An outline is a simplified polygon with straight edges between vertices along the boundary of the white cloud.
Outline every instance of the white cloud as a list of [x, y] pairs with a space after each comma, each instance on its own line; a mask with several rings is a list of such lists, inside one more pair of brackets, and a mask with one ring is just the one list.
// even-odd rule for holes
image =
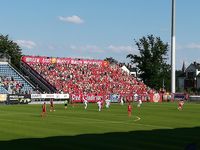
[[108, 50], [112, 50], [110, 51], [117, 53], [125, 52], [129, 52], [130, 53], [134, 51], [133, 47], [129, 46], [119, 46], [109, 45], [108, 48]]
[[75, 51], [82, 52], [97, 53], [106, 53], [104, 52], [109, 53], [138, 53], [137, 49], [135, 47], [127, 46], [119, 46], [111, 45], [101, 48], [99, 46], [93, 45], [87, 45], [81, 46], [71, 45], [70, 48], [71, 49]]
[[198, 43], [191, 43], [186, 46], [186, 47], [190, 49], [200, 49], [200, 44]]
[[56, 47], [52, 45], [49, 45], [47, 46], [49, 50], [55, 50], [56, 48]]
[[200, 43], [196, 43], [192, 42], [194, 43], [184, 44], [176, 44], [176, 49], [180, 50], [184, 50], [183, 49], [185, 50], [190, 49], [200, 49]]
[[100, 53], [103, 53], [104, 51], [104, 50], [95, 45], [89, 45], [79, 46], [71, 45], [70, 48], [75, 51], [84, 52]]
[[83, 46], [82, 49], [84, 50], [85, 49], [87, 51], [91, 52], [100, 53], [104, 52], [102, 49], [95, 45], [85, 45], [87, 46]]
[[15, 42], [20, 46], [25, 48], [32, 49], [37, 46], [35, 42], [28, 40], [16, 40]]
[[69, 47], [73, 50], [76, 50], [77, 48], [77, 46], [73, 45], [72, 45]]
[[84, 22], [85, 21], [78, 16], [76, 15], [72, 15], [74, 16], [69, 16], [65, 17], [61, 16], [58, 17], [60, 21], [62, 21], [76, 24], [80, 24]]

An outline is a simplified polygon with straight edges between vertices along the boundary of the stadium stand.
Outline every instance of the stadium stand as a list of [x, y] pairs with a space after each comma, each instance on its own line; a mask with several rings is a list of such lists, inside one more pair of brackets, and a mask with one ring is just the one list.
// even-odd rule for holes
[[8, 91], [2, 86], [2, 82], [0, 88], [0, 94], [8, 94]]
[[56, 93], [56, 91], [57, 91], [55, 87], [54, 87], [44, 78], [36, 71], [33, 69], [27, 64], [22, 61], [21, 61], [20, 65], [21, 71], [22, 71], [24, 75], [28, 76], [29, 79], [33, 82], [35, 86], [35, 90], [39, 92], [37, 93]]
[[96, 94], [108, 95], [113, 93], [123, 95], [130, 95], [134, 93], [142, 94], [152, 92], [143, 82], [139, 81], [135, 78], [124, 71], [120, 67], [120, 66], [115, 64], [111, 65], [109, 63], [102, 60], [96, 60], [64, 58], [36, 57], [32, 56], [22, 56], [22, 62], [27, 64], [35, 71], [50, 83], [54, 87], [55, 87], [58, 93], [81, 94], [89, 94], [98, 95]]
[[0, 62], [0, 93], [3, 94], [28, 94], [33, 93], [34, 89], [34, 86], [30, 83], [15, 69], [7, 62]]

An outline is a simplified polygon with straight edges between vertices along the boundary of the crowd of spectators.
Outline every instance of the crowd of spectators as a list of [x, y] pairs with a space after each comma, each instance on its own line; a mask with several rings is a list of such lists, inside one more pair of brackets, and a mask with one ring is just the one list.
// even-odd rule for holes
[[8, 92], [10, 94], [23, 93], [23, 90], [22, 89], [24, 85], [19, 82], [15, 80], [14, 79], [12, 76], [0, 76], [0, 85], [5, 88]]
[[116, 64], [112, 65], [105, 66], [94, 64], [67, 64], [49, 63], [51, 64], [45, 63], [44, 64], [38, 63], [29, 63], [28, 65], [30, 66], [37, 72], [53, 86], [57, 89], [58, 93], [81, 94], [93, 94], [95, 95], [100, 94], [107, 95], [112, 93], [116, 94], [125, 95], [136, 93], [141, 94], [149, 92], [150, 90], [143, 82], [139, 81], [135, 78], [124, 71]]

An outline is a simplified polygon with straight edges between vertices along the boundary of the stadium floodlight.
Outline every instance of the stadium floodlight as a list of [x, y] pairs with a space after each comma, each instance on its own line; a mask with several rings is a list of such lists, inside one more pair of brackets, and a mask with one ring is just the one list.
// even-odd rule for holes
[[176, 82], [175, 71], [175, 0], [172, 0], [172, 14], [171, 18], [172, 16], [171, 29], [171, 93], [175, 93], [176, 91], [176, 87], [174, 86], [176, 86], [175, 82], [176, 84], [175, 80]]

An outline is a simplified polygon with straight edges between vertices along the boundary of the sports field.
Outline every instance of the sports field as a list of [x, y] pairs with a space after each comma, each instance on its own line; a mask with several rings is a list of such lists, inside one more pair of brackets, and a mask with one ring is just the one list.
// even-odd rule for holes
[[185, 103], [182, 111], [177, 110], [177, 103], [144, 103], [140, 109], [136, 107], [136, 104], [133, 104], [133, 109], [132, 116], [129, 118], [127, 114], [127, 105], [122, 106], [118, 104], [112, 104], [109, 109], [104, 108], [101, 112], [98, 112], [97, 104], [88, 104], [88, 109], [84, 110], [83, 104], [78, 104], [73, 107], [69, 105], [67, 110], [64, 110], [64, 105], [59, 104], [55, 105], [57, 111], [53, 112], [49, 112], [49, 105], [47, 105], [48, 110], [45, 118], [40, 117], [41, 109], [41, 105], [0, 105], [0, 149], [24, 149], [28, 150], [32, 149], [36, 150], [41, 149], [52, 149], [60, 150], [67, 149], [94, 150], [98, 149], [105, 150], [118, 149], [122, 150], [131, 149], [149, 149], [160, 150], [167, 149], [171, 150], [176, 149], [200, 149], [200, 104], [189, 103]]

